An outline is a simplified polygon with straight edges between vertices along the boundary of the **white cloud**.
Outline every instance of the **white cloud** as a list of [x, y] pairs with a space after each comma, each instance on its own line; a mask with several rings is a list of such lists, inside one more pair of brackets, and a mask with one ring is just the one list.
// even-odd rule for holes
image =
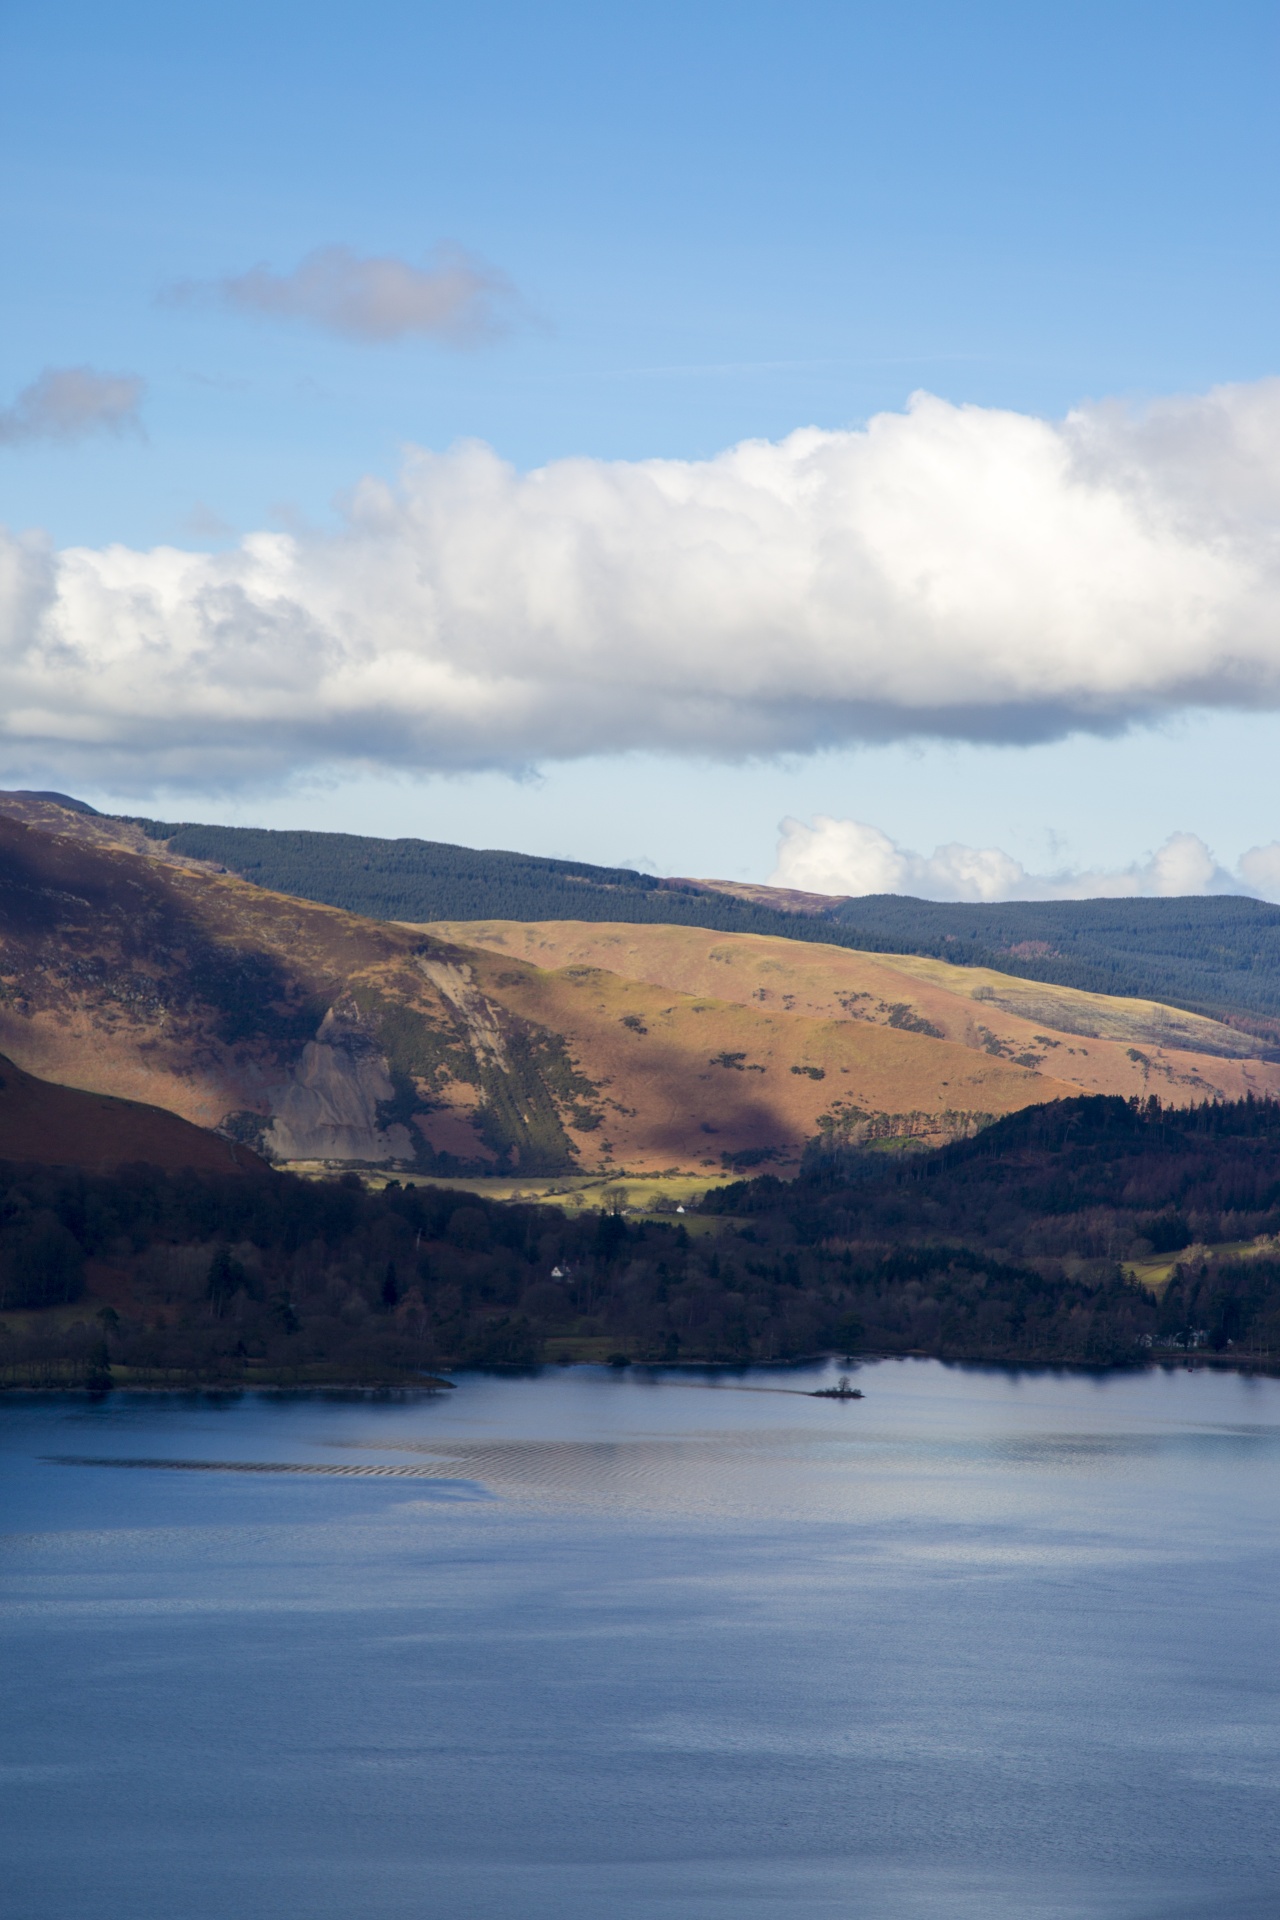
[[247, 782], [316, 764], [478, 769], [638, 748], [732, 758], [910, 736], [1031, 743], [1084, 727], [1106, 733], [1189, 706], [1280, 707], [1280, 379], [1162, 403], [1140, 414], [1089, 406], [1058, 423], [918, 396], [905, 414], [881, 414], [860, 431], [800, 430], [779, 443], [747, 442], [706, 461], [565, 459], [521, 476], [480, 443], [408, 456], [399, 486], [363, 481], [334, 534], [255, 533], [225, 553], [75, 549], [53, 554], [36, 539], [5, 541], [0, 570], [0, 758], [44, 766], [43, 785], [89, 774], [106, 782]]
[[1254, 847], [1242, 855], [1238, 863], [1238, 870], [1248, 889], [1267, 899], [1280, 901], [1280, 842], [1274, 841], [1265, 845]]
[[928, 858], [902, 847], [873, 825], [818, 815], [811, 826], [791, 818], [783, 821], [772, 885], [814, 893], [857, 896], [878, 893], [906, 894], [931, 900], [980, 902], [1253, 893], [1280, 900], [1280, 842], [1253, 849], [1242, 857], [1236, 876], [1221, 867], [1205, 842], [1193, 833], [1173, 833], [1151, 857], [1121, 870], [1062, 871], [1049, 875], [1029, 873], [1018, 860], [998, 849], [974, 849], [955, 842], [940, 846]]
[[0, 445], [40, 439], [71, 442], [95, 433], [141, 432], [139, 410], [146, 384], [137, 375], [102, 373], [87, 366], [46, 369], [20, 393], [10, 407], [0, 409]]
[[212, 299], [263, 319], [302, 319], [348, 339], [379, 343], [414, 335], [430, 337], [456, 347], [474, 346], [508, 332], [517, 308], [516, 292], [505, 275], [478, 257], [454, 245], [441, 245], [420, 266], [394, 256], [360, 257], [344, 245], [333, 245], [312, 250], [294, 269], [279, 274], [264, 264], [212, 283], [180, 283], [165, 296], [171, 304], [192, 304]]

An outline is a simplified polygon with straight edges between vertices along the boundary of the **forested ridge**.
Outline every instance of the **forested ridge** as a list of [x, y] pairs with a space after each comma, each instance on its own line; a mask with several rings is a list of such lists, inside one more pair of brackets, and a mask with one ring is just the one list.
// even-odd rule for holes
[[631, 870], [418, 840], [137, 820], [131, 822], [178, 853], [225, 866], [260, 885], [376, 918], [409, 920], [545, 919], [671, 923], [829, 943], [872, 951], [917, 953], [1093, 992], [1152, 999], [1235, 1022], [1269, 1040], [1280, 1039], [1280, 907], [1242, 897], [945, 904], [888, 894], [837, 900], [814, 914], [781, 911], [692, 884], [663, 880]]
[[[0, 1170], [0, 1379], [19, 1383], [412, 1381], [426, 1370], [457, 1366], [519, 1366], [587, 1354], [650, 1362], [780, 1360], [824, 1352], [920, 1352], [974, 1360], [1119, 1364], [1195, 1350], [1266, 1362], [1280, 1354], [1280, 1251], [1264, 1238], [1280, 1233], [1280, 1103], [1250, 1101], [1180, 1110], [1104, 1097], [1028, 1109], [951, 1148], [900, 1160], [816, 1146], [797, 1182], [764, 1176], [714, 1191], [691, 1222], [614, 1210], [572, 1217], [549, 1205], [508, 1204], [412, 1183], [372, 1193], [354, 1176], [316, 1183], [277, 1173], [234, 1177], [132, 1168], [112, 1177], [16, 1166]], [[1178, 1262], [1160, 1300], [1127, 1276], [1126, 1262], [1164, 1252]]]
[[343, 834], [178, 824], [141, 819], [129, 821], [180, 855], [221, 864], [260, 885], [375, 918], [421, 921], [491, 918], [644, 921], [708, 926], [720, 931], [788, 932], [794, 937], [822, 937], [799, 930], [795, 917], [631, 870], [604, 868], [584, 863], [410, 839], [391, 840]]

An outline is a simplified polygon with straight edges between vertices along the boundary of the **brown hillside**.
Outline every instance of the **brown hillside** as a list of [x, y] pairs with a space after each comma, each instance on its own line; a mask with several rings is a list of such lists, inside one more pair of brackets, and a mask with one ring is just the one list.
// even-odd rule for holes
[[199, 1125], [219, 1127], [279, 1158], [415, 1162], [435, 1128], [446, 1127], [445, 1150], [461, 1159], [565, 1165], [569, 1147], [545, 1074], [554, 1068], [570, 1095], [572, 1075], [554, 1036], [532, 1036], [473, 993], [465, 958], [443, 942], [264, 890], [192, 863], [177, 863], [84, 831], [82, 819], [68, 816], [65, 833], [0, 817], [0, 1044], [21, 1066], [50, 1080], [161, 1105]]
[[825, 1127], [859, 1138], [948, 1138], [994, 1116], [1084, 1089], [1176, 1099], [1280, 1090], [1280, 1067], [1250, 1060], [1245, 1036], [1196, 1016], [918, 959], [680, 927], [486, 923], [418, 928], [371, 920], [260, 888], [207, 864], [173, 859], [133, 830], [34, 799], [0, 817], [0, 1045], [23, 1070], [67, 1087], [160, 1107], [282, 1159], [396, 1165], [437, 1173], [795, 1166], [806, 1139]]
[[724, 991], [678, 990], [582, 966], [545, 967], [458, 941], [271, 893], [204, 865], [172, 861], [85, 818], [40, 801], [33, 819], [0, 818], [0, 1044], [24, 1069], [69, 1086], [146, 1101], [260, 1147], [274, 1158], [409, 1165], [446, 1174], [466, 1166], [511, 1172], [715, 1166], [770, 1159], [789, 1166], [825, 1114], [879, 1132], [944, 1137], [994, 1115], [1064, 1093], [1066, 1084], [1018, 1063], [816, 1004], [810, 1018]]
[[583, 1168], [621, 1166], [638, 1171], [760, 1165], [791, 1169], [824, 1120], [852, 1118], [862, 1136], [946, 1140], [1002, 1114], [1075, 1092], [1066, 1083], [955, 1044], [868, 1023], [763, 1010], [728, 999], [678, 992], [587, 964], [539, 971], [472, 949], [476, 982], [522, 1016], [562, 1035], [573, 1061], [598, 1092], [579, 1104], [576, 1135]]
[[244, 1146], [198, 1128], [173, 1114], [154, 1107], [44, 1082], [26, 1073], [8, 1059], [0, 1055], [0, 1161], [33, 1162], [105, 1172], [140, 1161], [170, 1171], [187, 1168], [225, 1172], [266, 1171], [264, 1162]]
[[689, 927], [573, 922], [494, 922], [443, 923], [434, 930], [446, 937], [534, 961], [543, 968], [604, 967], [623, 977], [691, 995], [708, 995], [770, 1015], [894, 1030], [957, 1046], [1070, 1084], [1074, 1091], [1144, 1096], [1153, 1092], [1174, 1105], [1249, 1093], [1280, 1094], [1280, 1064], [1250, 1058], [1248, 1037], [1215, 1021], [1156, 1003], [1091, 994], [915, 956], [883, 955], [765, 936], [724, 934]]

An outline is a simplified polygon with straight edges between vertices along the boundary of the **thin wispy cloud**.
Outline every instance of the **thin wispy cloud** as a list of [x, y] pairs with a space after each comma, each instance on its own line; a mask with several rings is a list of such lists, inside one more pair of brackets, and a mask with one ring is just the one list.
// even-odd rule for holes
[[476, 255], [452, 244], [442, 244], [418, 264], [395, 256], [360, 256], [344, 244], [316, 248], [288, 271], [278, 272], [264, 264], [214, 281], [178, 283], [163, 296], [169, 304], [188, 305], [216, 303], [262, 320], [303, 321], [354, 342], [383, 343], [416, 336], [461, 349], [486, 344], [510, 332], [520, 313], [517, 291], [504, 273]]
[[748, 441], [706, 461], [564, 459], [522, 475], [479, 442], [410, 456], [397, 486], [367, 479], [354, 490], [338, 530], [258, 531], [223, 553], [76, 549], [54, 554], [36, 540], [8, 540], [0, 554], [0, 742], [74, 778], [91, 762], [112, 778], [247, 782], [321, 763], [426, 769], [508, 768], [634, 748], [730, 759], [900, 738], [1035, 743], [1085, 729], [1108, 734], [1185, 709], [1280, 710], [1280, 380], [1128, 409], [1091, 405], [1057, 422], [923, 396], [853, 432], [798, 431], [780, 442]]
[[0, 445], [42, 440], [69, 443], [100, 433], [115, 435], [142, 432], [139, 409], [145, 393], [145, 383], [137, 374], [104, 373], [87, 366], [45, 369], [8, 407], [0, 408]]
[[1033, 873], [1007, 852], [953, 842], [938, 847], [928, 857], [906, 848], [869, 823], [818, 815], [810, 824], [789, 817], [782, 825], [772, 885], [808, 892], [844, 896], [893, 893], [940, 901], [981, 902], [1098, 898], [1159, 898], [1214, 894], [1250, 894], [1280, 900], [1280, 841], [1252, 848], [1241, 857], [1234, 873], [1223, 867], [1204, 840], [1191, 832], [1175, 832], [1150, 856], [1119, 869], [1063, 869], [1047, 874]]

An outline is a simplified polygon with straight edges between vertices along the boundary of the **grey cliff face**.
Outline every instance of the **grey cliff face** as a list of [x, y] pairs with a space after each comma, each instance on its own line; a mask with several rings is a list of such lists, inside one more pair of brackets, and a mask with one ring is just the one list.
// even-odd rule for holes
[[323, 1159], [377, 1163], [412, 1160], [415, 1149], [405, 1125], [381, 1126], [378, 1108], [395, 1096], [387, 1061], [374, 1040], [361, 1026], [358, 1012], [331, 1006], [313, 1040], [306, 1045], [296, 1071], [273, 1098], [273, 1121], [263, 1140], [270, 1155], [282, 1160]]

